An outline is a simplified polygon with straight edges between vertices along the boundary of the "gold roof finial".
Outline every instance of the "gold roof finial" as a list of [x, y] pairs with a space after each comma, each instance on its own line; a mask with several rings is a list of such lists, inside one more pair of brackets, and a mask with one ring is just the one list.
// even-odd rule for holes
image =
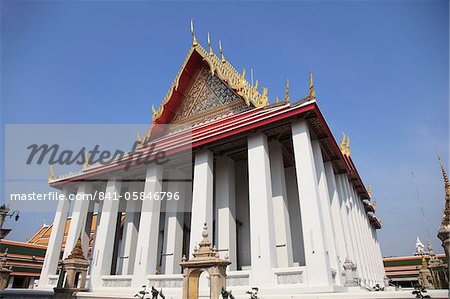
[[192, 18], [191, 20], [190, 27], [193, 40], [192, 45], [194, 47], [196, 47], [198, 44], [195, 34], [194, 29], [194, 24]]
[[210, 33], [208, 32], [207, 38], [209, 49], [209, 55], [211, 56], [215, 55], [214, 54], [212, 46], [210, 37]]
[[350, 142], [350, 138], [344, 133], [343, 132], [343, 136], [341, 141], [339, 145], [341, 152], [345, 155], [350, 156], [350, 147], [349, 149]]
[[369, 196], [370, 199], [372, 196], [372, 187], [369, 183], [368, 187], [367, 192]]
[[153, 104], [152, 106], [152, 118], [155, 118], [156, 114], [157, 116], [157, 111], [154, 106]]
[[441, 226], [449, 226], [450, 224], [450, 184], [448, 176], [446, 172], [441, 158], [439, 154], [437, 154], [441, 170], [443, 177], [445, 189], [445, 203], [444, 214], [442, 219]]
[[50, 165], [49, 172], [49, 174], [48, 181], [53, 180], [55, 177], [53, 165]]
[[263, 105], [267, 105], [268, 101], [268, 88], [266, 87], [264, 87], [259, 102]]
[[83, 168], [85, 168], [89, 166], [89, 158], [88, 153], [85, 149], [84, 154], [84, 161]]
[[350, 138], [348, 135], [347, 138], [346, 147], [345, 145], [346, 149], [346, 152], [347, 156], [350, 156]]
[[221, 55], [221, 60], [223, 64], [224, 62], [225, 64], [226, 60], [224, 56], [223, 51], [221, 40], [219, 40], [219, 51]]
[[372, 206], [374, 209], [375, 211], [376, 209], [377, 202], [376, 198], [375, 198], [372, 204]]
[[277, 95], [275, 103], [279, 103], [279, 99]]
[[140, 133], [141, 132], [137, 131], [137, 141], [140, 145], [142, 143], [142, 139], [140, 135]]
[[285, 94], [285, 100], [286, 102], [290, 102], [289, 91], [289, 79], [286, 79], [286, 83]]
[[311, 99], [315, 99], [316, 97], [313, 81], [313, 76], [311, 71], [309, 74], [309, 95]]
[[341, 141], [339, 145], [340, 148], [343, 153], [345, 152], [345, 149], [346, 135], [344, 131], [343, 134]]

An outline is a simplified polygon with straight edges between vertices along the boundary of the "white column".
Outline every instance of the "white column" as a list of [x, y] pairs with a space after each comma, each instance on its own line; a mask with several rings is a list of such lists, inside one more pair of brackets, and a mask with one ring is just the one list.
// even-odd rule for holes
[[92, 208], [91, 200], [87, 199], [91, 191], [91, 185], [87, 183], [83, 183], [78, 186], [78, 189], [70, 223], [70, 225], [64, 251], [63, 258], [64, 259], [68, 257], [72, 251], [80, 235], [83, 230], [82, 236], [83, 250], [86, 255], [89, 243], [90, 234], [86, 234], [86, 222], [90, 205]]
[[102, 213], [97, 233], [93, 257], [92, 267], [90, 279], [91, 288], [94, 289], [101, 286], [101, 275], [110, 275], [112, 263], [114, 246], [111, 246], [115, 239], [117, 221], [119, 209], [119, 198], [121, 187], [121, 181], [116, 178], [110, 178], [107, 183], [105, 193], [105, 198], [103, 201]]
[[195, 157], [193, 186], [192, 203], [191, 225], [190, 234], [190, 249], [189, 254], [192, 255], [195, 247], [202, 239], [203, 224], [206, 223], [209, 231], [212, 231], [213, 225], [212, 227], [213, 201], [213, 153], [209, 151], [206, 150], [195, 153]]
[[338, 261], [338, 258], [335, 240], [336, 239], [331, 214], [330, 200], [330, 196], [328, 190], [328, 184], [325, 172], [324, 164], [323, 159], [322, 152], [319, 141], [316, 140], [312, 141], [312, 146], [317, 176], [320, 201], [320, 206], [324, 223], [325, 234], [326, 240], [325, 247], [328, 253], [331, 268], [336, 271], [336, 277], [335, 282], [340, 285], [341, 267]]
[[47, 249], [44, 262], [39, 281], [39, 288], [48, 288], [48, 276], [56, 274], [60, 256], [62, 243], [66, 225], [66, 223], [70, 206], [70, 200], [68, 199], [70, 192], [66, 186], [62, 191], [63, 196], [64, 194], [64, 199], [59, 200], [52, 227], [52, 229]]
[[292, 123], [292, 135], [297, 177], [297, 183], [299, 191], [300, 205], [304, 238], [307, 283], [308, 286], [331, 286], [332, 282], [331, 271], [329, 259], [325, 249], [325, 241], [323, 217], [320, 208], [320, 200], [316, 170], [308, 126], [305, 120], [299, 120]]
[[358, 207], [359, 214], [361, 223], [361, 228], [363, 236], [364, 244], [366, 244], [366, 246], [364, 246], [366, 253], [366, 258], [365, 262], [367, 266], [369, 277], [369, 283], [372, 288], [375, 284], [376, 276], [374, 270], [372, 266], [372, 262], [373, 252], [371, 246], [371, 241], [369, 236], [369, 232], [367, 228], [367, 219], [364, 205], [361, 199], [355, 190], [354, 191], [355, 195], [357, 199]]
[[183, 240], [184, 212], [183, 204], [185, 203], [185, 190], [186, 185], [181, 181], [184, 177], [180, 171], [172, 170], [169, 174], [167, 187], [166, 191], [174, 194], [178, 191], [179, 200], [173, 200], [173, 199], [166, 201], [163, 248], [162, 267], [162, 273], [167, 274], [177, 274], [181, 273], [181, 268], [179, 264], [182, 258]]
[[366, 276], [366, 270], [363, 263], [364, 257], [363, 255], [362, 244], [360, 237], [358, 225], [356, 218], [356, 214], [355, 205], [354, 199], [351, 193], [349, 181], [347, 176], [344, 176], [343, 183], [344, 189], [347, 195], [347, 200], [349, 212], [349, 216], [351, 227], [350, 227], [354, 242], [352, 243], [354, 244], [355, 256], [357, 267], [357, 271], [359, 275], [359, 278], [364, 279]]
[[277, 259], [277, 267], [291, 267], [293, 264], [292, 242], [290, 225], [286, 184], [283, 157], [281, 145], [278, 141], [274, 140], [269, 143], [270, 163], [272, 190], [275, 232]]
[[256, 133], [248, 137], [248, 157], [249, 191], [250, 221], [251, 249], [251, 284], [260, 286], [272, 284], [272, 270], [276, 265], [276, 255], [273, 207], [268, 143], [267, 138], [263, 133]]
[[217, 248], [222, 259], [227, 254], [232, 264], [227, 268], [230, 270], [237, 270], [236, 241], [236, 199], [235, 194], [235, 165], [234, 160], [224, 156], [218, 158], [216, 162], [215, 190], [216, 210], [216, 230]]
[[345, 237], [343, 223], [340, 211], [340, 203], [339, 196], [336, 183], [332, 162], [324, 162], [326, 176], [327, 180], [329, 193], [331, 202], [331, 208], [332, 220], [335, 231], [336, 245], [340, 264], [342, 270], [342, 266], [348, 256]]
[[144, 194], [146, 195], [146, 199], [142, 202], [142, 206], [136, 252], [134, 271], [133, 275], [132, 286], [139, 289], [146, 281], [146, 275], [153, 274], [155, 273], [157, 265], [157, 254], [160, 218], [161, 201], [150, 199], [150, 195], [153, 197], [162, 190], [162, 166], [154, 164], [151, 164], [147, 169], [144, 190]]
[[368, 217], [366, 213], [366, 228], [368, 232], [369, 246], [371, 254], [371, 259], [370, 261], [372, 270], [374, 274], [375, 284], [380, 282], [380, 286], [382, 281], [379, 280], [379, 271], [377, 267], [377, 254], [374, 254], [376, 249], [375, 246], [374, 238], [369, 218]]
[[363, 228], [363, 224], [360, 205], [361, 201], [359, 197], [356, 193], [354, 189], [352, 183], [350, 186], [354, 200], [356, 216], [357, 225], [359, 233], [361, 245], [362, 263], [365, 270], [365, 275], [366, 285], [371, 286], [371, 274], [368, 262], [369, 262], [370, 256], [369, 252], [368, 251], [368, 244], [366, 240], [365, 235]]
[[[138, 236], [140, 216], [140, 211], [142, 206], [142, 202], [140, 199], [136, 200], [131, 199], [126, 202], [126, 211], [123, 230], [124, 230], [123, 237], [122, 267], [121, 271], [122, 275], [126, 275], [133, 274], [136, 254], [136, 249]], [[142, 183], [138, 182], [131, 182], [130, 185], [129, 191], [132, 197], [134, 192], [143, 192]]]
[[346, 248], [348, 255], [348, 261], [356, 263], [353, 244], [353, 239], [350, 228], [350, 221], [348, 211], [346, 194], [344, 190], [343, 184], [343, 180], [346, 176], [344, 173], [339, 175], [335, 175], [336, 180], [336, 184], [339, 196], [340, 206], [341, 217], [343, 225], [346, 242]]
[[379, 278], [381, 282], [380, 285], [383, 285], [384, 283], [384, 277], [386, 276], [383, 261], [383, 257], [381, 252], [381, 248], [379, 243], [378, 238], [377, 232], [375, 228], [373, 228], [375, 243], [376, 248], [376, 252], [378, 259], [378, 268], [380, 273], [380, 277]]

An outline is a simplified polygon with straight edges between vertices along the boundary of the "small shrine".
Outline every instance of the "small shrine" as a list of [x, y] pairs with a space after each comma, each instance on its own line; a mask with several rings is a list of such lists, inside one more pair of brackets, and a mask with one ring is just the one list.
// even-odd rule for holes
[[56, 288], [54, 288], [55, 296], [57, 298], [70, 298], [74, 292], [78, 292], [87, 291], [86, 282], [87, 270], [89, 266], [89, 262], [84, 255], [82, 247], [81, 234], [77, 242], [70, 255], [65, 259], [61, 263], [61, 268], [58, 283]]
[[199, 279], [202, 272], [207, 271], [210, 276], [210, 299], [219, 299], [223, 289], [226, 289], [226, 267], [232, 263], [229, 260], [220, 258], [218, 253], [212, 245], [208, 238], [207, 224], [205, 222], [202, 233], [203, 239], [194, 250], [192, 259], [188, 260], [184, 255], [182, 261], [180, 264], [183, 269], [183, 299], [195, 299], [199, 298]]

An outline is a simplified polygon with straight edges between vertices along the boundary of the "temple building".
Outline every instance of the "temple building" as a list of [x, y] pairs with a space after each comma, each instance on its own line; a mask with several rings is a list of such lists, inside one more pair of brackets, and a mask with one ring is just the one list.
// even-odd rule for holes
[[[74, 192], [79, 195], [106, 192], [119, 200], [62, 200], [58, 202], [39, 283], [39, 289], [53, 289], [57, 284], [59, 259], [68, 257], [80, 235], [85, 256], [92, 245], [86, 297], [96, 293], [112, 297], [122, 294], [131, 298], [145, 285], [161, 289], [168, 298], [181, 298], [183, 289], [182, 260], [190, 260], [198, 249], [204, 225], [209, 228], [209, 237], [219, 258], [230, 262], [226, 271], [226, 287], [236, 295], [242, 296], [253, 287], [258, 287], [260, 296], [275, 295], [285, 298], [289, 295], [320, 292], [344, 292], [351, 289], [366, 290], [376, 285], [384, 285], [385, 273], [377, 233], [382, 224], [375, 214], [375, 207], [350, 155], [350, 139], [345, 135], [340, 143], [336, 141], [319, 108], [311, 73], [309, 79], [309, 92], [299, 100], [292, 100], [287, 82], [284, 100], [269, 100], [267, 87], [258, 90], [258, 82], [251, 84], [246, 80], [245, 70], [240, 74], [225, 57], [220, 41], [218, 56], [214, 52], [208, 35], [208, 49], [201, 47], [191, 27], [193, 39], [192, 45], [174, 81], [159, 108], [153, 108], [152, 123], [144, 136], [138, 139], [137, 150], [126, 154], [124, 158], [105, 165], [87, 160], [80, 172], [58, 175], [52, 170], [49, 179], [50, 186], [60, 190], [67, 197]], [[125, 194], [132, 192], [156, 195], [162, 192], [179, 192], [179, 200], [127, 200]], [[148, 155], [156, 156], [158, 152], [165, 152], [165, 163], [139, 163]], [[208, 298], [208, 272], [200, 281], [200, 297]], [[65, 228], [69, 215], [71, 220], [65, 237]], [[65, 247], [61, 256], [63, 240]]]

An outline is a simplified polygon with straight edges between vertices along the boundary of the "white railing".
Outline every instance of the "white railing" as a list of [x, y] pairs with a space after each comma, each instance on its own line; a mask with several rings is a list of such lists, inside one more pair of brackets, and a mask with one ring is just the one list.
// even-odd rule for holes
[[249, 286], [250, 284], [250, 271], [230, 271], [228, 272], [227, 273], [227, 287], [244, 286]]
[[153, 286], [156, 288], [182, 288], [183, 286], [183, 278], [182, 274], [163, 274], [159, 275], [149, 275], [148, 274], [147, 279], [149, 282], [149, 286]]
[[277, 268], [273, 269], [273, 270], [275, 277], [275, 283], [279, 285], [283, 285], [302, 284], [304, 283], [304, 275], [306, 268], [304, 267], [291, 267], [289, 268]]
[[101, 280], [102, 282], [101, 286], [107, 288], [122, 288], [131, 287], [132, 277], [132, 275], [111, 275], [107, 276], [101, 276]]

